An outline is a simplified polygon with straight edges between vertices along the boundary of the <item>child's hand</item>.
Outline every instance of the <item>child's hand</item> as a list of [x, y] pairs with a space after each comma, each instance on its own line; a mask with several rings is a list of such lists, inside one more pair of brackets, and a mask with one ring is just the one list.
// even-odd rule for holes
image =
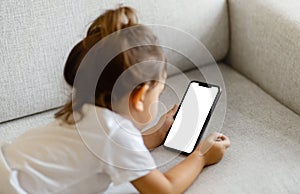
[[195, 151], [196, 151], [200, 154], [199, 155], [204, 157], [205, 162], [205, 166], [214, 164], [220, 161], [225, 153], [226, 149], [230, 146], [230, 141], [228, 137], [222, 134], [214, 132], [215, 133], [212, 133], [199, 144]]
[[169, 131], [170, 127], [174, 121], [173, 117], [176, 112], [178, 108], [178, 106], [174, 104], [173, 108], [163, 115], [161, 117], [157, 124], [151, 128], [143, 132], [143, 137], [144, 143], [149, 150], [151, 150], [161, 145], [163, 142], [165, 138], [168, 131]]
[[175, 104], [172, 109], [171, 108], [168, 112], [161, 116], [160, 120], [158, 122], [155, 127], [160, 136], [161, 142], [162, 144], [170, 128], [174, 121], [174, 118], [173, 118], [176, 112], [177, 112], [178, 106], [179, 105]]

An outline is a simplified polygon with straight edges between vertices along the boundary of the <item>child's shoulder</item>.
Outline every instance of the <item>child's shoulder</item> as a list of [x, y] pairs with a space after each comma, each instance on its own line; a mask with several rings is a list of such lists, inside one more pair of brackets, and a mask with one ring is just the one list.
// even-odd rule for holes
[[131, 142], [139, 143], [143, 144], [142, 134], [133, 124], [130, 120], [117, 113], [105, 108], [100, 107], [89, 104], [85, 104], [82, 110], [84, 117], [81, 121], [76, 124], [77, 130], [84, 133], [88, 132], [100, 137], [105, 137], [105, 140], [108, 141], [112, 140], [122, 145], [127, 145]]

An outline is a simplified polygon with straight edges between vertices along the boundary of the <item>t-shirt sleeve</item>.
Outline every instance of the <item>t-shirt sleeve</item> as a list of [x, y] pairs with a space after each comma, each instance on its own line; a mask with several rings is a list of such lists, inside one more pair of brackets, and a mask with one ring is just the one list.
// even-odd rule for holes
[[121, 128], [118, 129], [108, 136], [106, 145], [105, 146], [106, 160], [107, 158], [105, 169], [106, 173], [111, 177], [112, 182], [116, 185], [126, 182], [129, 182], [136, 179], [146, 175], [152, 170], [156, 168], [155, 163], [150, 153], [144, 144], [142, 136], [140, 132], [131, 124], [123, 123]]

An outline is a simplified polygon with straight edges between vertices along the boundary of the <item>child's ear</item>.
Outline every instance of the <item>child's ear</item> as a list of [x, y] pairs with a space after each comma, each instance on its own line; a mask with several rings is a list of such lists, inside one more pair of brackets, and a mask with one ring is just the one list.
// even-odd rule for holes
[[144, 102], [147, 91], [148, 93], [149, 87], [147, 84], [145, 84], [135, 92], [132, 97], [133, 107], [139, 112], [143, 112], [144, 110]]

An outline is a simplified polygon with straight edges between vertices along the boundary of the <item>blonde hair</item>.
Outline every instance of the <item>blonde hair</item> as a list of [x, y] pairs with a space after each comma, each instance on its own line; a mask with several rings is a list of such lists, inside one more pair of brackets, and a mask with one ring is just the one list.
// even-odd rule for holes
[[[112, 98], [117, 99], [122, 97], [127, 90], [125, 88], [123, 93], [119, 93], [118, 96], [112, 96], [113, 87], [119, 76], [127, 69], [137, 63], [149, 60], [149, 59], [164, 62], [159, 65], [151, 65], [152, 80], [139, 84], [134, 91], [139, 89], [141, 85], [147, 84], [151, 86], [155, 85], [156, 81], [154, 80], [162, 79], [166, 70], [166, 59], [162, 49], [158, 44], [157, 38], [148, 27], [138, 24], [138, 19], [135, 10], [129, 7], [120, 7], [114, 10], [109, 10], [95, 19], [88, 29], [86, 37], [74, 46], [69, 55], [64, 68], [64, 77], [67, 83], [76, 89], [73, 99], [71, 99], [55, 114], [55, 118], [59, 118], [70, 124], [74, 123], [74, 119], [69, 119], [74, 110], [82, 115], [81, 108], [84, 103], [90, 103], [94, 102], [96, 106], [112, 109], [111, 104]], [[84, 94], [84, 89], [74, 84], [75, 77], [79, 67], [83, 59], [93, 46], [104, 38], [113, 33], [129, 27], [135, 27], [134, 31], [122, 36], [118, 37], [118, 41], [129, 42], [131, 39], [147, 41], [146, 45], [131, 48], [122, 52], [112, 59], [104, 68], [102, 73], [98, 79], [95, 95], [87, 97]], [[97, 69], [97, 64], [96, 62], [88, 67], [90, 71]], [[140, 77], [137, 73], [132, 75], [132, 77]], [[100, 52], [99, 55], [95, 61], [102, 57]], [[123, 88], [130, 87], [125, 85], [124, 84]]]

